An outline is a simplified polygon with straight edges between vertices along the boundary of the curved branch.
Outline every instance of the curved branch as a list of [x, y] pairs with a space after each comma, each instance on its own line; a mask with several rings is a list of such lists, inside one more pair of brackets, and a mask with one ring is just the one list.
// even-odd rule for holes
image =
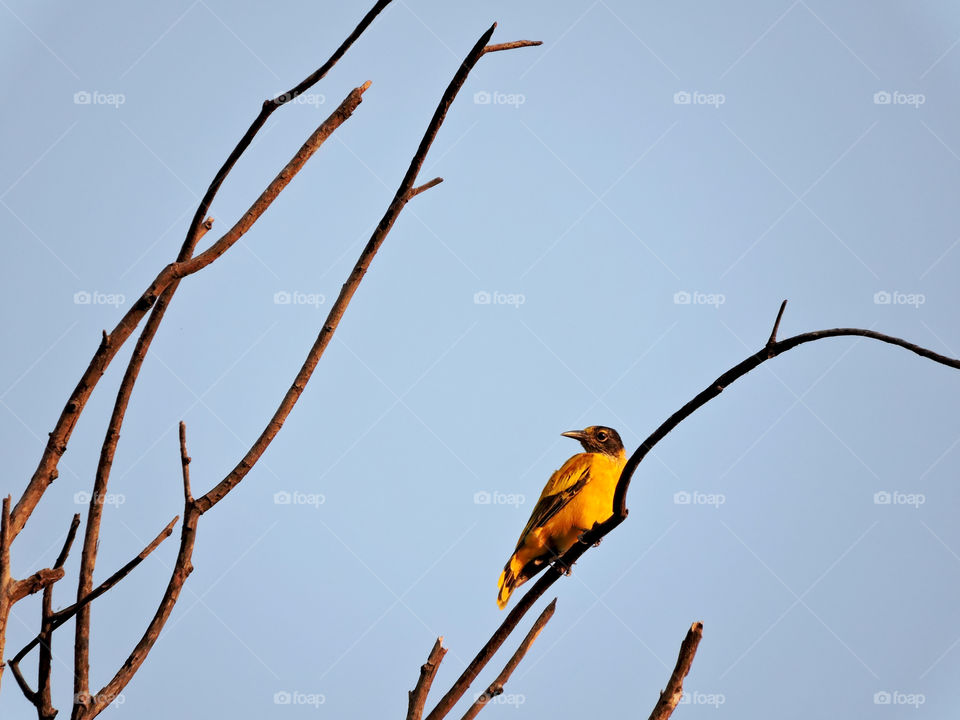
[[[16, 537], [33, 511], [48, 486], [58, 475], [58, 465], [78, 419], [99, 379], [145, 313], [156, 303], [150, 319], [152, 325], [144, 328], [137, 345], [141, 361], [155, 334], [166, 308], [173, 296], [179, 277], [166, 277], [163, 284], [154, 283], [131, 310], [138, 310], [134, 317], [125, 316], [109, 338], [104, 333], [104, 338], [63, 409], [45, 447], [37, 468], [13, 511], [11, 525], [12, 537]], [[226, 177], [274, 111], [308, 89], [325, 76], [380, 13], [393, 0], [378, 0], [327, 62], [289, 91], [264, 102], [259, 113], [215, 176], [195, 212], [176, 262], [181, 263], [190, 259], [199, 240], [209, 227], [210, 220], [204, 221], [209, 208]], [[124, 379], [132, 387], [138, 369], [133, 369], [133, 380]], [[158, 302], [156, 293], [162, 293]]]
[[781, 308], [770, 340], [758, 351], [724, 373], [660, 425], [638, 448], [628, 460], [622, 472], [615, 491], [612, 516], [603, 523], [598, 523], [555, 563], [546, 568], [541, 576], [521, 598], [450, 689], [428, 716], [426, 720], [440, 720], [463, 695], [475, 679], [534, 604], [561, 575], [558, 566], [571, 567], [584, 553], [625, 520], [627, 516], [626, 494], [634, 472], [651, 449], [681, 422], [718, 395], [728, 386], [766, 361], [803, 344], [832, 337], [853, 336], [870, 338], [908, 350], [920, 356], [955, 369], [960, 369], [960, 360], [942, 355], [902, 339], [865, 329], [853, 328], [837, 328], [805, 333], [779, 341], [774, 340], [785, 305], [785, 301]]
[[297, 402], [338, 327], [350, 302], [377, 253], [407, 202], [418, 193], [437, 184], [438, 178], [415, 189], [415, 183], [426, 157], [451, 105], [476, 63], [485, 53], [488, 42], [496, 27], [495, 22], [479, 39], [464, 59], [442, 96], [397, 191], [343, 286], [301, 368], [267, 425], [245, 455], [228, 475], [195, 502], [201, 513], [205, 513], [222, 499], [243, 480], [274, 439]]
[[660, 697], [648, 720], [667, 720], [672, 714], [683, 695], [683, 681], [689, 672], [700, 641], [702, 637], [703, 626], [702, 622], [694, 622], [681, 645], [676, 665], [665, 690], [661, 692]]
[[[371, 86], [369, 82], [350, 92], [344, 101], [312, 134], [235, 225], [201, 254], [168, 267], [164, 272], [174, 269], [169, 282], [174, 282], [207, 266], [232, 247], [261, 216], [333, 132], [349, 118], [362, 101], [362, 94]], [[103, 505], [101, 499], [105, 497], [120, 427], [143, 356], [133, 358], [121, 386], [103, 445], [88, 512], [81, 558], [77, 597], [80, 598], [90, 592], [96, 559]], [[89, 608], [84, 607], [78, 615], [75, 634], [74, 655], [75, 668], [74, 681], [74, 695], [81, 696], [89, 695]], [[142, 318], [147, 309], [142, 298], [128, 313], [128, 317], [139, 307], [143, 306]], [[138, 317], [129, 327], [125, 340], [140, 321]], [[112, 334], [105, 345], [111, 348], [114, 344]], [[156, 289], [150, 296], [156, 298]]]

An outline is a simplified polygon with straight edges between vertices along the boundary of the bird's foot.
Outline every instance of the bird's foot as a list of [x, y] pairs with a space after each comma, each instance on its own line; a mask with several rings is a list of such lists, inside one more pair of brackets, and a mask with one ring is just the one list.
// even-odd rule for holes
[[568, 564], [563, 562], [558, 556], [553, 562], [554, 567], [564, 576], [570, 576], [572, 573], [572, 566]]

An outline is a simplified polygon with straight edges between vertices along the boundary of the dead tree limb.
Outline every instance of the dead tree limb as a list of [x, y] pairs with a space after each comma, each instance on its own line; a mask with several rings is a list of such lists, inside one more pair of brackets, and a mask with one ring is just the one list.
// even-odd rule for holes
[[408, 705], [407, 720], [421, 720], [426, 700], [434, 678], [441, 662], [447, 651], [442, 645], [443, 637], [441, 636], [436, 641], [425, 664], [421, 666], [418, 680], [413, 690], [408, 692]]
[[700, 641], [702, 637], [703, 626], [702, 622], [694, 622], [681, 645], [676, 665], [665, 690], [661, 692], [660, 697], [648, 720], [668, 720], [683, 696], [683, 681], [689, 672]]
[[[76, 423], [94, 388], [117, 352], [129, 336], [143, 314], [158, 302], [157, 292], [163, 301], [151, 329], [141, 336], [142, 352], [146, 351], [166, 308], [176, 288], [169, 281], [144, 294], [135, 305], [136, 313], [125, 317], [110, 336], [106, 335], [64, 407], [52, 431], [37, 468], [13, 511], [11, 521], [11, 535], [14, 539], [24, 525], [48, 486], [58, 475], [57, 465], [65, 450]], [[190, 259], [198, 241], [209, 226], [204, 219], [216, 195], [225, 179], [274, 111], [308, 89], [325, 76], [380, 13], [393, 0], [378, 0], [327, 62], [289, 91], [273, 99], [264, 101], [260, 112], [217, 173], [198, 206], [175, 264], [182, 263]], [[174, 283], [181, 277], [171, 278]]]
[[270, 421], [246, 454], [229, 474], [217, 485], [196, 501], [201, 514], [206, 512], [242, 481], [275, 437], [300, 396], [341, 321], [347, 307], [374, 258], [407, 202], [422, 191], [439, 183], [439, 177], [415, 189], [416, 180], [428, 153], [452, 103], [478, 60], [487, 52], [487, 44], [496, 27], [495, 22], [480, 38], [464, 59], [442, 96], [438, 105], [404, 176], [393, 198], [343, 286], [300, 370]]
[[864, 337], [900, 347], [932, 361], [956, 369], [960, 369], [960, 360], [942, 355], [902, 339], [865, 329], [853, 328], [836, 328], [804, 333], [780, 341], [776, 341], [776, 333], [785, 308], [785, 302], [780, 308], [773, 332], [762, 348], [724, 373], [666, 420], [641, 444], [628, 460], [622, 472], [615, 491], [612, 516], [604, 522], [597, 524], [555, 563], [546, 568], [538, 580], [520, 599], [449, 690], [427, 716], [427, 720], [438, 720], [445, 717], [538, 599], [562, 576], [559, 567], [571, 567], [584, 553], [625, 520], [627, 516], [626, 495], [632, 477], [640, 463], [653, 447], [681, 422], [718, 395], [728, 386], [763, 363], [803, 344], [828, 338], [849, 336]]
[[[76, 669], [73, 720], [85, 720], [96, 716], [122, 691], [149, 653], [177, 601], [184, 582], [193, 569], [191, 560], [199, 518], [241, 482], [274, 438], [303, 391], [373, 259], [405, 205], [412, 198], [442, 181], [439, 177], [416, 187], [416, 179], [450, 106], [477, 60], [491, 49], [486, 44], [495, 29], [495, 24], [484, 34], [465, 59], [447, 87], [395, 195], [353, 269], [296, 378], [264, 431], [234, 470], [206, 494], [195, 500], [191, 495], [184, 429], [181, 422], [180, 442], [184, 479], [184, 508], [180, 548], [171, 576], [158, 608], [140, 640], [113, 678], [96, 694], [89, 693], [89, 620], [80, 621], [81, 616], [88, 618], [88, 606], [98, 591], [84, 592], [91, 585], [101, 516], [100, 498], [104, 497], [117, 439], [133, 385], [155, 328], [149, 322], [141, 338], [144, 350], [128, 368], [102, 448], [81, 561], [82, 581], [77, 602], [67, 610], [78, 616], [75, 656]], [[354, 90], [327, 121], [310, 138], [241, 219], [218, 240], [201, 253], [186, 257], [166, 267], [110, 334], [105, 334], [98, 357], [110, 359], [158, 298], [182, 278], [200, 270], [226, 252], [258, 218], [326, 138], [349, 117], [360, 102], [362, 93], [369, 87], [369, 82]], [[54, 631], [67, 618], [56, 615], [49, 630]], [[83, 404], [93, 387], [83, 386]], [[35, 504], [31, 499], [23, 512], [28, 516]], [[525, 41], [509, 46], [522, 47], [532, 44]], [[41, 482], [40, 495], [52, 479], [51, 475], [45, 485]], [[36, 641], [25, 648], [26, 653], [37, 645]], [[25, 497], [33, 498], [29, 484]]]
[[522, 660], [545, 625], [553, 616], [556, 606], [556, 598], [554, 598], [537, 619], [519, 646], [501, 672], [496, 678], [463, 715], [462, 720], [471, 720], [495, 697], [503, 693], [504, 687], [513, 672]]

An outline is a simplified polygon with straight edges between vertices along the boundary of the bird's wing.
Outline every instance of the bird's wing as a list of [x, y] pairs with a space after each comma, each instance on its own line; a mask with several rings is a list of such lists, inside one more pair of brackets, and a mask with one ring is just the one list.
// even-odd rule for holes
[[531, 514], [527, 524], [521, 534], [516, 549], [521, 547], [529, 533], [543, 526], [571, 501], [573, 497], [583, 489], [590, 479], [591, 454], [581, 453], [572, 457], [558, 470], [551, 476]]

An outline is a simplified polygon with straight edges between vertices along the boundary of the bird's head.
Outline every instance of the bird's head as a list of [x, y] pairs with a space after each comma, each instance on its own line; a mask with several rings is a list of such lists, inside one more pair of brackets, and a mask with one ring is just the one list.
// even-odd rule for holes
[[616, 430], [605, 426], [591, 426], [579, 431], [570, 431], [562, 433], [562, 435], [579, 441], [587, 453], [600, 453], [616, 457], [622, 456], [625, 451], [620, 437]]

